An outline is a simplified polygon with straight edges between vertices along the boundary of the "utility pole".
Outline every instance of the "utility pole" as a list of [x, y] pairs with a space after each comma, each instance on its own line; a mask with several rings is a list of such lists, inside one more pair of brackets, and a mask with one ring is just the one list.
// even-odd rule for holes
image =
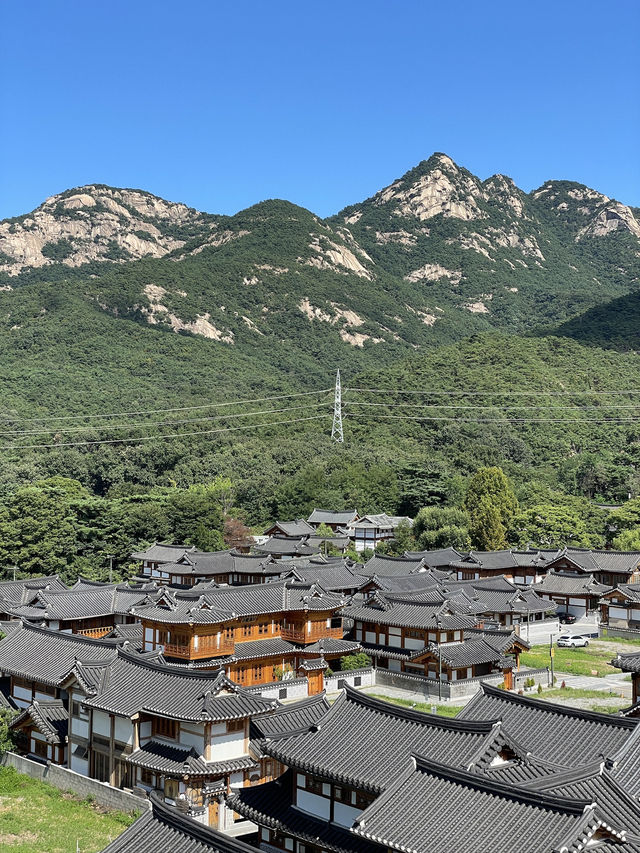
[[16, 579], [16, 574], [18, 567], [15, 565], [13, 565], [13, 580], [15, 583]]
[[438, 690], [438, 696], [440, 702], [442, 698], [442, 667], [441, 646], [441, 642], [440, 621], [439, 617], [436, 618], [437, 630], [438, 651], [439, 661]]
[[105, 556], [109, 559], [109, 583], [112, 583], [113, 575], [113, 563], [114, 555], [109, 554]]
[[549, 652], [550, 656], [551, 682], [551, 688], [555, 687], [554, 686], [554, 658], [553, 637], [553, 633], [550, 634], [550, 645]]
[[336, 376], [334, 406], [333, 422], [331, 438], [337, 442], [343, 443], [344, 441], [342, 418], [341, 393], [341, 387], [340, 372], [338, 369]]

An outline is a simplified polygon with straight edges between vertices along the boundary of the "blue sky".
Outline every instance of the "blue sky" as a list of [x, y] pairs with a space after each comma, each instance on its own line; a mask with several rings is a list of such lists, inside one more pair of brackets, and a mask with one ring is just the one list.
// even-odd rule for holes
[[142, 188], [210, 212], [232, 213], [267, 197], [286, 198], [326, 216], [373, 194], [435, 151], [443, 151], [482, 178], [502, 171], [528, 191], [550, 178], [578, 180], [628, 204], [640, 205], [640, 128], [639, 57], [640, 5], [637, 0], [526, 2], [399, 0], [309, 0], [258, 2], [251, 0], [111, 0], [102, 3], [83, 0], [7, 0], [0, 5], [0, 218], [29, 211], [55, 192], [91, 182]]

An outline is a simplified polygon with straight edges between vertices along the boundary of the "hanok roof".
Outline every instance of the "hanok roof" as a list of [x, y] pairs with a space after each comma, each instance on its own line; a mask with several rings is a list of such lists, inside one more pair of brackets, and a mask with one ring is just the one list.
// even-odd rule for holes
[[[487, 777], [457, 769], [414, 754], [413, 765], [400, 775], [388, 791], [362, 812], [355, 825], [354, 832], [388, 848], [414, 853], [459, 853], [464, 850], [479, 853], [499, 853], [516, 850], [520, 853], [551, 853], [555, 851], [581, 849], [578, 845], [594, 838], [603, 825], [590, 801], [549, 795], [499, 783]], [[624, 826], [606, 829], [606, 838], [615, 844], [624, 840]], [[634, 843], [625, 850], [636, 849]]]
[[355, 572], [347, 561], [340, 561], [323, 564], [308, 562], [305, 566], [295, 565], [290, 572], [303, 582], [317, 582], [328, 591], [356, 590], [363, 584], [363, 577]]
[[520, 567], [527, 567], [538, 568], [546, 566], [549, 558], [542, 552], [537, 550], [523, 551], [518, 551], [511, 549], [496, 551], [471, 551], [465, 556], [451, 562], [451, 567], [457, 569], [469, 569], [473, 567], [491, 571], [507, 571]]
[[57, 745], [65, 743], [68, 725], [68, 711], [61, 700], [40, 701], [36, 700], [20, 713], [11, 723], [11, 729], [22, 728], [25, 724], [34, 726], [46, 739], [49, 743]]
[[326, 714], [330, 707], [324, 692], [277, 708], [273, 714], [252, 718], [251, 723], [251, 735], [253, 739], [260, 739], [274, 737], [280, 737], [306, 731], [322, 717]]
[[423, 559], [428, 566], [441, 569], [447, 568], [453, 562], [462, 558], [463, 554], [454, 549], [449, 547], [449, 548], [422, 551], [418, 552], [405, 551], [405, 557], [416, 559]]
[[390, 516], [385, 513], [379, 514], [369, 514], [352, 521], [348, 525], [350, 529], [362, 529], [375, 528], [393, 530], [403, 522], [411, 526], [414, 523], [412, 518], [401, 516]]
[[580, 570], [590, 573], [598, 572], [630, 575], [637, 569], [640, 563], [640, 551], [624, 551], [594, 550], [574, 548], [564, 548], [556, 554], [550, 562], [550, 566], [567, 560]]
[[32, 614], [29, 618], [66, 621], [128, 614], [131, 607], [143, 604], [149, 600], [149, 590], [132, 588], [125, 584], [115, 586], [101, 586], [88, 589], [47, 592], [39, 592], [37, 599], [37, 606], [41, 611], [39, 617]]
[[612, 662], [613, 665], [621, 669], [625, 672], [635, 673], [640, 672], [640, 652], [631, 652], [626, 654], [622, 654], [618, 653], [617, 657]]
[[628, 601], [635, 603], [640, 602], [640, 584], [635, 583], [633, 584], [620, 584], [603, 595], [603, 598], [608, 599], [615, 596], [622, 597]]
[[326, 524], [333, 525], [345, 526], [358, 517], [357, 510], [328, 510], [315, 508], [307, 520], [309, 524], [314, 525]]
[[289, 580], [268, 583], [216, 589], [204, 592], [187, 590], [176, 592], [166, 591], [163, 600], [157, 604], [136, 608], [135, 615], [140, 619], [174, 624], [207, 623], [221, 623], [243, 616], [253, 616], [294, 611], [335, 611], [344, 603], [342, 597], [326, 591], [318, 583], [300, 583]]
[[598, 597], [610, 591], [612, 587], [601, 584], [594, 580], [592, 576], [577, 576], [549, 571], [542, 581], [532, 588], [539, 594], [558, 594], [572, 596], [583, 596]]
[[177, 544], [159, 543], [156, 543], [143, 551], [131, 553], [131, 558], [160, 564], [177, 561], [182, 556], [196, 551], [195, 546], [190, 546]]
[[597, 804], [598, 812], [612, 825], [621, 825], [629, 832], [635, 835], [640, 835], [640, 806], [634, 797], [619, 784], [611, 770], [603, 761], [567, 770], [557, 771], [537, 778], [522, 785], [537, 792], [590, 801]]
[[253, 546], [255, 550], [264, 554], [269, 554], [285, 556], [310, 555], [318, 552], [320, 548], [320, 543], [310, 543], [307, 537], [295, 539], [282, 536], [272, 536], [267, 541], [262, 544]]
[[125, 758], [130, 764], [143, 767], [166, 775], [189, 776], [201, 776], [216, 777], [232, 772], [236, 772], [248, 769], [255, 765], [255, 761], [247, 756], [243, 756], [225, 761], [207, 762], [201, 757], [195, 748], [175, 743], [151, 739]]
[[14, 631], [0, 642], [0, 671], [52, 686], [60, 686], [75, 665], [77, 660], [110, 661], [115, 659], [118, 640], [97, 640], [38, 627], [23, 622], [20, 628]]
[[29, 604], [36, 599], [39, 591], [63, 591], [67, 588], [57, 575], [43, 577], [23, 579], [21, 580], [0, 582], [0, 612], [4, 613], [9, 612], [8, 608]]
[[[461, 642], [443, 644], [439, 646], [439, 651], [429, 651], [428, 654], [441, 658], [442, 662], [446, 664], [453, 669], [468, 667], [488, 663], [493, 663], [502, 667], [512, 662], [483, 637], [475, 639], [467, 639]], [[427, 653], [423, 651], [419, 657]]]
[[222, 721], [242, 718], [272, 710], [278, 703], [249, 693], [219, 672], [196, 671], [175, 667], [118, 649], [118, 656], [109, 668], [108, 677], [97, 695], [87, 700], [86, 704], [118, 715], [130, 717], [142, 710], [169, 718], [198, 721]]
[[380, 577], [399, 576], [404, 576], [425, 570], [426, 566], [422, 558], [395, 557], [377, 554], [374, 554], [366, 563], [361, 573], [368, 576], [375, 575]]
[[262, 554], [242, 554], [234, 549], [215, 552], [190, 552], [177, 561], [163, 565], [163, 571], [172, 575], [187, 575], [197, 577], [209, 577], [217, 575], [226, 576], [232, 574], [272, 574], [280, 571], [268, 555]]
[[445, 630], [453, 630], [477, 625], [476, 617], [456, 614], [441, 600], [435, 603], [423, 603], [415, 602], [378, 592], [365, 603], [354, 603], [343, 608], [342, 614], [350, 619], [401, 627], [422, 628], [426, 629], [439, 627]]
[[147, 811], [106, 848], [102, 853], [255, 853], [255, 848], [248, 845], [237, 839], [200, 824], [192, 818], [183, 815], [175, 808], [160, 800], [157, 794], [151, 793], [152, 810]]
[[347, 687], [331, 708], [305, 732], [268, 741], [264, 746], [264, 751], [288, 766], [375, 792], [383, 790], [406, 764], [413, 749], [421, 749], [434, 757], [457, 764], [466, 764], [492, 730], [493, 722], [450, 719], [398, 707], [358, 692]]
[[612, 755], [620, 749], [635, 730], [636, 721], [610, 715], [570, 708], [552, 703], [513, 694], [490, 686], [483, 682], [480, 691], [459, 714], [457, 720], [480, 720], [501, 719], [510, 735], [533, 754], [545, 760], [571, 767], [580, 765]]
[[296, 519], [292, 521], [276, 521], [265, 530], [265, 535], [275, 528], [281, 532], [285, 536], [292, 538], [298, 538], [313, 533], [315, 529], [305, 519]]

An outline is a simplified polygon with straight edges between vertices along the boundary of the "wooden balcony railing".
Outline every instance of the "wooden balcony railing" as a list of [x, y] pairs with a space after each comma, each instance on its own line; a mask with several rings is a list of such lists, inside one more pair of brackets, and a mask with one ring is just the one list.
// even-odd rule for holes
[[164, 652], [168, 655], [184, 658], [190, 659], [190, 654], [191, 650], [189, 645], [183, 645], [168, 643], [164, 643]]
[[333, 627], [327, 628], [323, 622], [316, 625], [312, 624], [311, 629], [291, 626], [282, 628], [281, 635], [283, 639], [295, 642], [306, 643], [313, 643], [321, 639], [333, 638], [334, 639], [342, 639], [343, 635], [343, 627]]
[[103, 626], [101, 627], [86, 629], [77, 630], [75, 633], [79, 635], [85, 636], [91, 638], [100, 638], [105, 636], [113, 630], [113, 626]]

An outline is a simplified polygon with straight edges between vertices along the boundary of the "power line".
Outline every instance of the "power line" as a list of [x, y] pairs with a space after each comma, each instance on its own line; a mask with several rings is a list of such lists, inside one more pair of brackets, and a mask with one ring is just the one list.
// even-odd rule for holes
[[246, 404], [253, 404], [261, 402], [269, 402], [277, 400], [299, 397], [316, 395], [333, 391], [333, 387], [319, 390], [266, 397], [206, 404], [176, 408], [169, 408], [124, 412], [116, 412], [100, 414], [71, 415], [63, 416], [45, 416], [33, 418], [0, 418], [6, 422], [22, 422], [26, 423], [55, 420], [74, 420], [132, 416], [187, 411], [209, 408], [215, 408]]
[[[541, 422], [558, 423], [571, 422], [587, 424], [598, 423], [640, 422], [640, 417], [623, 417], [599, 419], [595, 418], [500, 418], [491, 419], [455, 417], [451, 416], [426, 416], [392, 415], [376, 414], [376, 418], [422, 421], [449, 421], [475, 423], [518, 423]], [[355, 413], [344, 416], [345, 418], [366, 417], [365, 413], [359, 414]]]
[[108, 444], [124, 444], [175, 438], [180, 438], [192, 436], [203, 436], [227, 432], [281, 425], [288, 425], [301, 422], [330, 418], [330, 412], [322, 415], [317, 415], [289, 420], [273, 421], [260, 424], [248, 424], [236, 427], [228, 427], [219, 429], [170, 434], [162, 434], [155, 436], [144, 436], [136, 438], [129, 438], [94, 440], [75, 442], [41, 444], [25, 445], [12, 445], [0, 447], [0, 451], [15, 451], [29, 449], [36, 449], [70, 447], [89, 446]]
[[383, 394], [441, 396], [575, 396], [640, 394], [640, 389], [606, 391], [587, 390], [579, 391], [477, 391], [455, 390], [440, 391], [436, 390], [426, 391], [354, 388], [347, 387], [343, 389], [345, 393], [350, 392], [377, 393]]
[[[391, 405], [395, 408], [401, 407], [415, 409], [477, 410], [495, 409], [508, 410], [534, 410], [557, 409], [558, 405], [531, 405], [513, 406], [500, 404], [482, 405], [456, 405], [433, 403], [435, 404], [417, 404], [392, 402], [392, 404], [382, 403], [374, 403], [354, 400], [344, 402], [342, 407], [351, 406], [360, 406], [380, 408], [387, 408]], [[584, 410], [613, 410], [640, 409], [640, 404], [605, 404], [599, 405], [562, 405], [563, 409], [583, 411]]]
[[0, 431], [0, 436], [23, 436], [91, 431], [103, 431], [121, 429], [143, 429], [160, 426], [202, 422], [224, 419], [224, 420], [247, 417], [258, 415], [275, 413], [290, 412], [326, 406], [328, 402], [324, 401], [320, 403], [306, 403], [301, 406], [296, 406], [274, 409], [257, 410], [252, 412], [242, 413], [223, 414], [189, 419], [162, 421], [150, 421], [146, 423], [95, 425], [53, 428], [45, 427], [36, 430], [26, 431], [22, 430], [6, 431]]

